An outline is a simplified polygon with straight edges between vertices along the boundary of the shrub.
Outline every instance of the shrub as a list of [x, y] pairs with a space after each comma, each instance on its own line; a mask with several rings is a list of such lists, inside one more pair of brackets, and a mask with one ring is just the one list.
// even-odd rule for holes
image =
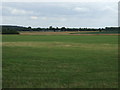
[[3, 28], [2, 29], [2, 34], [18, 34], [20, 33], [16, 30], [9, 29]]

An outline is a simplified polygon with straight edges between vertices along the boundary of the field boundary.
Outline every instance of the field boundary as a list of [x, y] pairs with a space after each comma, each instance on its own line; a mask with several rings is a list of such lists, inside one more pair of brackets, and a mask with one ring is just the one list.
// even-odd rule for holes
[[71, 34], [74, 35], [120, 35], [120, 34]]
[[92, 35], [90, 36], [95, 35], [120, 35], [120, 34], [113, 34], [115, 33], [111, 34], [83, 34], [85, 33], [79, 34], [70, 34], [73, 33], [77, 33], [75, 32], [21, 32], [20, 35], [78, 35], [76, 36], [81, 35], [81, 36], [86, 35]]

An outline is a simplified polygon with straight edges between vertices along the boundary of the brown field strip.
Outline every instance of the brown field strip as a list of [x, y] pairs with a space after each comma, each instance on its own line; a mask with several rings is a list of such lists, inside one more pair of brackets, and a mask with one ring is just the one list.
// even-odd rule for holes
[[69, 34], [72, 35], [120, 35], [120, 34]]
[[21, 35], [67, 35], [65, 34], [69, 35], [67, 34], [71, 33], [73, 32], [20, 32]]
[[[120, 34], [69, 34], [72, 33], [77, 33], [75, 32], [20, 32], [20, 35], [120, 35]], [[85, 32], [84, 30], [83, 32]]]

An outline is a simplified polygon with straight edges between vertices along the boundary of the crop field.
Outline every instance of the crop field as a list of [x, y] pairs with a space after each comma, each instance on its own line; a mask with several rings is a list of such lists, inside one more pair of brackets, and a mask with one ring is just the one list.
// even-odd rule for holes
[[85, 36], [75, 35], [22, 35], [3, 35], [2, 38], [2, 53], [3, 75], [3, 88], [118, 88], [118, 36], [116, 35], [98, 35], [92, 36], [83, 35]]
[[92, 31], [78, 31], [64, 32], [46, 32], [32, 31], [28, 31], [24, 32], [24, 31], [19, 33], [22, 35], [86, 35], [84, 34], [89, 35], [120, 35], [120, 32], [106, 32]]
[[95, 32], [79, 32], [69, 33], [72, 34], [93, 34], [91, 35], [96, 34], [100, 35], [99, 34], [101, 35], [102, 34], [105, 35], [103, 34], [111, 35], [115, 35], [120, 34], [120, 32], [115, 31], [117, 32], [107, 32], [103, 31], [105, 32], [93, 31]]

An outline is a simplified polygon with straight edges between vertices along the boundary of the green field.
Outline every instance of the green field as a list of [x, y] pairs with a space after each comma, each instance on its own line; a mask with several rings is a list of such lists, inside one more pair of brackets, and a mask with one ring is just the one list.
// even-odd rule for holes
[[117, 88], [118, 86], [118, 36], [99, 36], [83, 36], [61, 35], [10, 35], [3, 35], [2, 51], [3, 74], [3, 88]]

